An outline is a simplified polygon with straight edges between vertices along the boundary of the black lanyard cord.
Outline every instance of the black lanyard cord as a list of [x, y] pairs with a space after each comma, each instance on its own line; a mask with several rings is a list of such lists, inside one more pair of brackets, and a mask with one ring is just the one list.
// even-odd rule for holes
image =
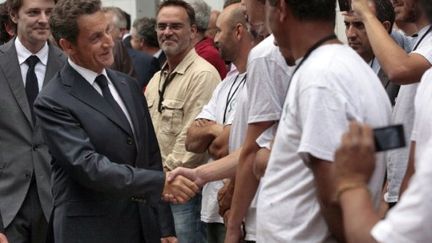
[[239, 78], [240, 74], [238, 74], [235, 79], [229, 90], [226, 101], [225, 109], [224, 110], [223, 121], [223, 125], [225, 125], [227, 112], [229, 106], [240, 87], [241, 86], [245, 84], [246, 78], [246, 73], [239, 83], [236, 88], [235, 88], [233, 93], [231, 95], [231, 92], [236, 83], [238, 78]]
[[176, 74], [177, 73], [171, 74], [173, 73], [169, 73], [165, 79], [165, 80], [162, 86], [162, 90], [161, 91], [160, 86], [163, 74], [161, 71], [158, 87], [159, 100], [158, 105], [158, 112], [161, 113], [162, 111], [162, 104], [164, 100], [164, 94], [167, 87], [171, 82], [174, 78]]
[[424, 35], [422, 35], [422, 36], [416, 44], [412, 51], [415, 51], [419, 46], [424, 39], [429, 33], [430, 31], [431, 33], [432, 27], [431, 25], [427, 31], [426, 31]]

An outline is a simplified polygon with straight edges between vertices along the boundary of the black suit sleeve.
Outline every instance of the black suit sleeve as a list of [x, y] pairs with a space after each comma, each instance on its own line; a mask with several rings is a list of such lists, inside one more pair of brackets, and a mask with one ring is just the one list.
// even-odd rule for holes
[[[158, 144], [157, 139], [152, 122], [150, 116], [146, 99], [142, 92], [140, 92], [139, 96], [141, 99], [141, 103], [144, 108], [145, 116], [150, 119], [148, 133], [149, 146], [150, 154], [149, 165], [151, 169], [162, 171], [162, 163], [160, 155], [160, 150]], [[176, 236], [174, 221], [170, 205], [167, 203], [159, 200], [158, 203], [153, 204], [152, 208], [156, 216], [159, 223], [159, 229], [162, 237], [172, 236]], [[136, 90], [139, 90], [138, 84], [134, 84], [136, 85]], [[157, 64], [158, 64], [157, 59], [155, 59]]]
[[79, 183], [93, 190], [127, 197], [134, 196], [139, 196], [148, 198], [151, 200], [159, 200], [163, 189], [165, 180], [164, 172], [138, 168], [123, 164], [119, 164], [111, 161], [105, 156], [96, 152], [85, 130], [80, 126], [80, 122], [65, 108], [46, 96], [39, 96], [35, 104], [35, 112], [39, 121], [45, 138], [56, 164], [66, 171], [70, 177]]
[[1, 214], [0, 212], [0, 233], [4, 233], [4, 227]]

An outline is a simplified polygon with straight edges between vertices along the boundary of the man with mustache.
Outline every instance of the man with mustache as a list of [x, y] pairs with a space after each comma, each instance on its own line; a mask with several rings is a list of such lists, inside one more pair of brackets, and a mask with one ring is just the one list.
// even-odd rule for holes
[[42, 137], [38, 122], [35, 119], [33, 111], [33, 103], [37, 95], [63, 65], [65, 58], [59, 49], [47, 41], [50, 34], [48, 22], [56, 1], [52, 0], [8, 0], [7, 3], [11, 18], [16, 25], [16, 37], [0, 47], [0, 187], [0, 210], [2, 214], [6, 234], [10, 242], [45, 242], [48, 221], [52, 208], [52, 201], [50, 179], [50, 156], [46, 145]]
[[[197, 153], [187, 152], [185, 148], [185, 142], [187, 130], [204, 105], [208, 103], [212, 95], [213, 91], [220, 81], [220, 77], [216, 69], [206, 61], [197, 55], [192, 42], [197, 32], [194, 10], [189, 4], [181, 0], [168, 0], [161, 3], [157, 15], [156, 30], [160, 47], [166, 55], [167, 61], [160, 71], [150, 80], [145, 92], [152, 120], [154, 125], [162, 156], [162, 160], [165, 171], [170, 171], [178, 167], [194, 168], [208, 161], [207, 153]], [[201, 195], [199, 195], [183, 205], [172, 205], [173, 212], [177, 235], [180, 243], [189, 243], [200, 242], [204, 238], [203, 225], [200, 221]]]

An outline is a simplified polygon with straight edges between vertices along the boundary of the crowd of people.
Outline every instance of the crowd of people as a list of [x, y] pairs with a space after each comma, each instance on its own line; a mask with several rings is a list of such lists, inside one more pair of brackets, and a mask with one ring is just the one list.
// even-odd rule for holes
[[[429, 84], [432, 80], [432, 3], [428, 0], [348, 0], [350, 9], [342, 12], [347, 43], [342, 43], [335, 34], [337, 0], [226, 0], [221, 11], [213, 10], [202, 0], [162, 0], [154, 18], [144, 17], [131, 21], [130, 15], [118, 7], [102, 6], [101, 0], [6, 0], [0, 7], [0, 243], [85, 242], [177, 243], [302, 242], [383, 242], [417, 243], [432, 242], [432, 233], [426, 228], [432, 226], [428, 177], [432, 167], [427, 162], [432, 156], [427, 147], [432, 142]], [[392, 124], [403, 124], [406, 147], [377, 152], [373, 129], [386, 127]]]

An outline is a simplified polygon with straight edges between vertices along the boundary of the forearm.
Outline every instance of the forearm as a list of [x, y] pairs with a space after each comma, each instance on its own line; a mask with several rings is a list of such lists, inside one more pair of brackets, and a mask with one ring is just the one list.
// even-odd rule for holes
[[237, 169], [235, 182], [235, 186], [233, 198], [231, 208], [231, 213], [228, 227], [236, 228], [240, 226], [243, 220], [247, 214], [248, 209], [254, 197], [259, 184], [259, 180], [254, 176], [253, 169], [255, 157], [259, 148], [256, 144], [255, 147], [251, 148], [252, 147], [246, 148], [242, 151]]
[[231, 178], [235, 176], [241, 149], [239, 149], [218, 160], [208, 163], [197, 168], [197, 173], [203, 180], [206, 183], [213, 181], [221, 180], [227, 178]]
[[197, 153], [201, 153], [205, 152], [211, 143], [215, 138], [216, 134], [212, 131], [211, 126], [207, 126], [199, 127], [194, 124], [192, 124], [192, 126], [188, 129], [185, 143], [186, 149], [187, 151]]
[[363, 22], [365, 26], [372, 49], [382, 68], [392, 82], [400, 85], [414, 83], [419, 81], [421, 77], [414, 77], [412, 68], [408, 65], [410, 56], [395, 42], [384, 27], [375, 16], [373, 13], [368, 13], [363, 16]]
[[224, 126], [222, 131], [211, 143], [208, 150], [211, 157], [216, 160], [224, 157], [228, 155], [229, 153], [229, 145], [230, 125], [225, 125], [227, 126]]
[[343, 218], [347, 242], [352, 243], [374, 243], [376, 242], [371, 235], [371, 231], [373, 227], [379, 220], [378, 214], [374, 211], [370, 195], [366, 186], [360, 187], [346, 191], [340, 196], [340, 201], [341, 207], [343, 211]]

